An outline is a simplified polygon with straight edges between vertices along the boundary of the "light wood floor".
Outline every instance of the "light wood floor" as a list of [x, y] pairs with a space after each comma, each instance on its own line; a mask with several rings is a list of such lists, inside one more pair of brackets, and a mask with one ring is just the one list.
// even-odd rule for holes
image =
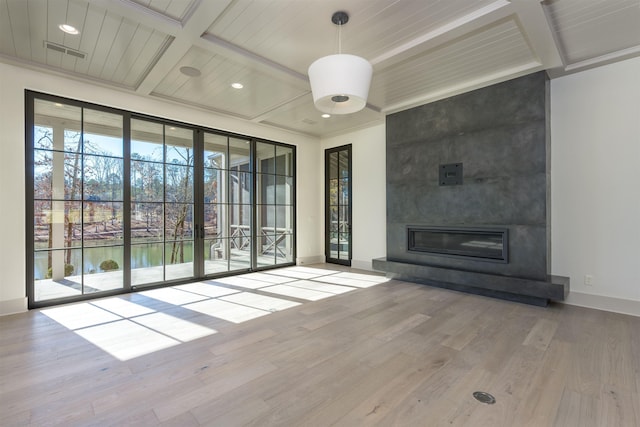
[[[303, 304], [237, 324], [158, 302], [153, 308], [218, 331], [217, 333], [124, 361], [119, 360], [37, 310], [0, 318], [0, 426], [58, 425], [289, 426], [367, 425], [398, 426], [640, 426], [640, 318], [569, 306], [534, 307], [391, 280], [378, 285]], [[498, 401], [492, 405], [480, 403], [471, 396], [474, 391], [490, 392]], [[135, 302], [142, 298], [133, 293], [120, 298]]]

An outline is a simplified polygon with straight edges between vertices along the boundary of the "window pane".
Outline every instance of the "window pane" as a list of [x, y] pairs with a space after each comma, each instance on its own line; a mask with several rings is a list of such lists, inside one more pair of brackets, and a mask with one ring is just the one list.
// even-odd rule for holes
[[218, 169], [212, 169], [206, 168], [204, 171], [204, 199], [205, 203], [224, 202], [224, 198], [223, 196], [225, 192], [226, 182], [226, 171]]
[[172, 280], [182, 278], [193, 277], [193, 243], [190, 241], [177, 241], [165, 244], [165, 276], [166, 280]]
[[248, 166], [250, 163], [250, 141], [242, 139], [234, 138], [229, 138], [229, 147], [230, 163], [229, 168], [236, 167], [247, 166], [246, 170], [248, 170]]
[[294, 216], [293, 206], [287, 205], [275, 205], [276, 215], [276, 227], [280, 230], [285, 230], [291, 234], [293, 227], [293, 214]]
[[89, 293], [112, 290], [122, 288], [123, 284], [123, 246], [91, 248], [83, 250], [84, 293]]
[[244, 172], [240, 172], [236, 170], [229, 171], [229, 190], [230, 194], [229, 201], [232, 203], [251, 203], [250, 193], [251, 195], [251, 173]]
[[237, 239], [231, 239], [230, 244], [230, 270], [242, 270], [249, 269], [251, 265], [250, 260], [251, 260], [250, 253], [251, 243], [249, 238], [245, 238], [241, 240]]
[[83, 140], [84, 147], [83, 152], [86, 154], [99, 154], [117, 157], [123, 157], [123, 115], [104, 112], [85, 108], [83, 111], [83, 133], [84, 131]]
[[205, 274], [207, 275], [229, 271], [229, 260], [230, 256], [229, 251], [229, 239], [220, 238], [218, 239], [205, 240]]
[[156, 123], [134, 119], [131, 119], [131, 158], [135, 160], [144, 160], [158, 162], [163, 162], [163, 125]]
[[338, 166], [341, 179], [342, 178], [348, 178], [349, 174], [349, 166], [348, 161], [349, 157], [347, 151], [342, 151], [336, 154], [339, 154], [339, 164]]
[[193, 238], [193, 204], [171, 203], [165, 203], [165, 238], [168, 240], [188, 240]]
[[293, 178], [290, 177], [276, 176], [276, 196], [275, 203], [279, 205], [291, 205], [293, 202], [293, 191], [292, 182]]
[[251, 219], [251, 205], [241, 205], [235, 204], [233, 205], [228, 205], [230, 223], [232, 227], [238, 225], [249, 226]]
[[80, 212], [81, 204], [78, 202], [48, 201], [34, 201], [34, 249], [38, 250], [40, 249], [63, 248], [67, 247], [80, 246], [82, 241], [82, 233], [80, 219]]
[[[132, 243], [137, 243], [159, 241], [163, 241], [164, 222], [163, 203], [131, 203], [131, 237]], [[159, 248], [160, 252], [162, 252], [162, 248]]]
[[293, 176], [293, 149], [288, 147], [276, 146], [276, 174], [281, 175], [289, 176]]
[[185, 203], [193, 201], [193, 167], [173, 165], [166, 165], [166, 171], [165, 200], [168, 202], [181, 202]]
[[[34, 150], [34, 199], [48, 199], [52, 198], [53, 164], [53, 160], [54, 152], [42, 150]], [[61, 152], [57, 154], [62, 158]]]
[[193, 166], [193, 131], [190, 129], [178, 128], [171, 126], [165, 126], [165, 142], [166, 158], [165, 162], [169, 164], [176, 164]]
[[222, 235], [223, 229], [220, 228], [221, 223], [220, 222], [219, 209], [218, 205], [212, 204], [206, 204], [204, 207], [204, 229], [205, 237], [223, 237]]
[[276, 255], [276, 263], [288, 263], [293, 262], [293, 234], [280, 234], [278, 235]]
[[[82, 156], [78, 153], [64, 153], [64, 198], [67, 200], [80, 200], [82, 195]], [[58, 174], [59, 169], [58, 165], [60, 153], [54, 153], [53, 195], [55, 199], [60, 193], [60, 178]]]
[[84, 200], [99, 201], [123, 201], [123, 184], [122, 180], [123, 172], [123, 159], [99, 156], [88, 156], [84, 155], [84, 184], [83, 188], [84, 192]]
[[150, 244], [131, 245], [131, 277], [132, 285], [138, 285], [142, 284], [160, 282], [164, 280], [164, 243], [148, 243]]
[[84, 206], [83, 231], [83, 241], [84, 246], [120, 245], [123, 241], [122, 202], [86, 202]]
[[268, 204], [275, 204], [276, 197], [275, 192], [275, 175], [271, 175], [257, 174], [257, 187], [258, 191], [257, 198], [257, 203]]
[[[65, 129], [64, 134], [63, 151], [70, 153], [80, 154], [82, 148], [80, 143], [81, 139], [81, 135], [80, 130], [73, 130]], [[59, 150], [58, 145], [56, 140], [54, 138], [54, 149]]]
[[337, 179], [338, 177], [338, 152], [331, 152], [329, 155], [329, 179]]
[[73, 250], [41, 251], [34, 253], [34, 276], [35, 280], [34, 289], [35, 293], [34, 300], [39, 301], [50, 299], [79, 295], [81, 294], [81, 264], [82, 254], [80, 249]]
[[132, 201], [162, 202], [164, 199], [164, 181], [163, 168], [162, 164], [153, 163], [138, 161], [131, 161], [131, 197]]
[[260, 143], [256, 143], [256, 162], [258, 170], [257, 171], [261, 173], [274, 174], [275, 172], [275, 146], [271, 144]]
[[204, 166], [209, 168], [226, 169], [227, 167], [227, 137], [208, 133], [204, 133]]
[[275, 211], [275, 205], [258, 205], [257, 210], [259, 214], [258, 219], [258, 226], [264, 233], [265, 227], [270, 228], [270, 233], [273, 233], [276, 224]]
[[53, 150], [53, 128], [48, 126], [40, 126], [36, 124], [34, 127], [34, 149], [40, 149]]

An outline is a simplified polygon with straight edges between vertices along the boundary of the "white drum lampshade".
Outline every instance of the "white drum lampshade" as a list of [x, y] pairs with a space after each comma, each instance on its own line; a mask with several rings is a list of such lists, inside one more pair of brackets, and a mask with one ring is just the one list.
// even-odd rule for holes
[[372, 66], [368, 61], [358, 56], [346, 54], [336, 54], [323, 57], [310, 64], [308, 71], [315, 106], [320, 111], [331, 114], [349, 114], [359, 111], [365, 107], [369, 90], [372, 74]]

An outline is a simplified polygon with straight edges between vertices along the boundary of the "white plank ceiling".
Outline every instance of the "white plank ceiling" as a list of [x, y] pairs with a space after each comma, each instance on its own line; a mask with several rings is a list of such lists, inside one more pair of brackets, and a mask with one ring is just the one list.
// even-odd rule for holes
[[[552, 78], [640, 55], [640, 0], [349, 0], [144, 0], [0, 0], [0, 61], [24, 67], [64, 74], [70, 78], [110, 85], [150, 97], [164, 99], [223, 114], [320, 137], [333, 135], [384, 121], [387, 114], [545, 69]], [[308, 66], [317, 58], [337, 52], [337, 28], [330, 20], [333, 11], [348, 11], [351, 20], [342, 28], [342, 51], [364, 57], [373, 64], [374, 72], [367, 108], [357, 113], [324, 119], [314, 107], [307, 75]], [[76, 36], [63, 33], [57, 26], [71, 24], [80, 31]], [[184, 75], [180, 69], [186, 66], [198, 69], [199, 76]], [[245, 85], [241, 90], [230, 88], [234, 81]]]

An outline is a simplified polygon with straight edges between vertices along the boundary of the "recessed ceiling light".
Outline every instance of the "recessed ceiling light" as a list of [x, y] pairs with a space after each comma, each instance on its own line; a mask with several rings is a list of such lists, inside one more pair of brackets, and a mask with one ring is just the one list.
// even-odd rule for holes
[[79, 34], [79, 31], [74, 27], [70, 25], [66, 24], [61, 24], [60, 26], [59, 24], [59, 29], [68, 34], [75, 35]]
[[58, 103], [53, 104], [57, 107], [62, 107], [63, 105], [64, 104]]
[[185, 75], [191, 77], [197, 77], [201, 75], [201, 71], [196, 68], [188, 66], [184, 66], [180, 68], [180, 72]]
[[232, 87], [235, 89], [242, 89], [244, 87], [243, 84], [239, 83], [235, 82], [237, 83], [232, 83], [231, 86]]
[[330, 114], [324, 113], [326, 114], [322, 114], [321, 117], [327, 119], [325, 118], [330, 118], [331, 116]]

